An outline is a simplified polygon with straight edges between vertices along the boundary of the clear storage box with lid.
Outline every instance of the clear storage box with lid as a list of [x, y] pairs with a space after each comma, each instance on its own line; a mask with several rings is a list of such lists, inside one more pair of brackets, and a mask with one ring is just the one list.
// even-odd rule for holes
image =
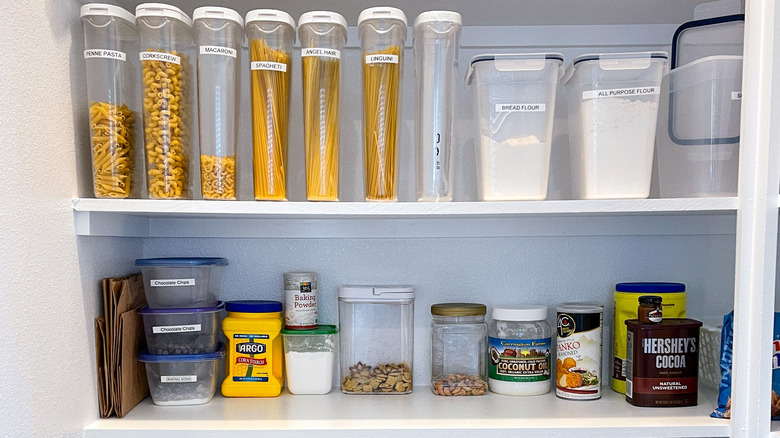
[[212, 353], [217, 350], [220, 331], [220, 320], [224, 306], [224, 302], [215, 307], [168, 309], [153, 309], [145, 306], [137, 311], [142, 315], [146, 342], [149, 353], [159, 355], [199, 354]]
[[147, 258], [135, 260], [135, 266], [141, 268], [145, 293], [149, 307], [153, 309], [172, 308], [187, 308], [210, 307], [216, 306], [218, 302], [223, 268], [228, 265], [228, 260], [224, 258], [194, 257], [189, 258], [181, 257], [169, 258]]
[[174, 405], [194, 405], [205, 404], [211, 400], [217, 388], [217, 382], [221, 360], [224, 356], [224, 345], [220, 344], [216, 352], [203, 354], [171, 355], [154, 355], [145, 350], [138, 356], [138, 360], [145, 363], [147, 379], [153, 403], [157, 405], [169, 406]]
[[350, 394], [406, 394], [412, 391], [412, 371], [414, 328], [414, 306], [415, 292], [411, 286], [344, 286], [339, 288], [340, 355], [341, 387], [342, 392]]
[[431, 383], [433, 392], [438, 395], [449, 396], [482, 395], [487, 392], [487, 326], [485, 322], [486, 306], [482, 304], [468, 303], [444, 303], [431, 305], [432, 323], [432, 334]]
[[335, 363], [338, 328], [333, 325], [320, 325], [313, 329], [303, 330], [282, 329], [281, 333], [283, 337], [285, 358], [286, 385], [291, 394], [327, 394], [332, 389]]

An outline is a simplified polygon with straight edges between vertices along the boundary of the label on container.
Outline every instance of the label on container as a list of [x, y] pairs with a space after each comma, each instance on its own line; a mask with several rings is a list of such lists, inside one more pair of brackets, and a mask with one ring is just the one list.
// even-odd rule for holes
[[196, 284], [195, 278], [189, 278], [185, 279], [154, 279], [150, 280], [150, 287], [170, 287], [191, 286], [195, 286]]
[[602, 316], [602, 312], [580, 313], [569, 313], [559, 312], [557, 318], [557, 350], [556, 373], [556, 395], [562, 398], [580, 400], [596, 399], [601, 397]]
[[285, 274], [284, 279], [285, 309], [285, 327], [289, 329], [307, 329], [316, 328], [318, 323], [317, 300], [317, 280], [315, 274], [307, 275]]
[[550, 379], [550, 354], [551, 338], [527, 339], [509, 339], [489, 337], [489, 363], [488, 370], [489, 378], [509, 382], [529, 382], [546, 381]]
[[399, 56], [392, 54], [375, 54], [371, 55], [365, 55], [365, 63], [368, 64], [380, 63], [384, 63], [399, 64]]
[[731, 100], [741, 100], [742, 98], [742, 92], [740, 91], [732, 91], [731, 94]]
[[254, 61], [250, 63], [251, 70], [266, 70], [283, 72], [287, 72], [287, 64], [285, 63], [272, 62], [262, 61]]
[[188, 325], [162, 326], [152, 326], [152, 332], [156, 334], [167, 333], [182, 333], [201, 332], [201, 324], [190, 324]]
[[495, 112], [546, 112], [546, 104], [495, 104]]
[[116, 59], [114, 60], [126, 61], [126, 53], [120, 51], [101, 49], [93, 49], [89, 50], [84, 50], [84, 59], [97, 58]]
[[233, 58], [237, 58], [237, 50], [228, 47], [216, 46], [200, 46], [200, 55], [212, 54], [217, 55], [228, 56]]
[[173, 55], [168, 53], [147, 51], [148, 52], [140, 52], [139, 57], [141, 61], [159, 61], [171, 63], [179, 65], [181, 64], [181, 56]]
[[327, 57], [336, 59], [340, 59], [340, 50], [323, 48], [301, 48], [301, 57], [316, 56]]
[[229, 372], [234, 382], [268, 382], [272, 372], [271, 365], [268, 360], [271, 356], [270, 345], [269, 341], [271, 337], [267, 334], [243, 333], [237, 333], [233, 335], [231, 350], [228, 355], [229, 359], [228, 362]]
[[583, 100], [602, 98], [627, 97], [646, 95], [656, 95], [660, 94], [660, 87], [656, 86], [646, 86], [642, 87], [634, 87], [628, 88], [608, 89], [583, 91], [582, 96]]
[[179, 376], [160, 376], [161, 383], [197, 383], [197, 375], [181, 375]]

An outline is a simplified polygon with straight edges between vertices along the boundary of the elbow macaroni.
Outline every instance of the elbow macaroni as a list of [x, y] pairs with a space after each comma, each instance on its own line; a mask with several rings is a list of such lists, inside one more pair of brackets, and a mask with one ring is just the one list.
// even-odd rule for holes
[[224, 199], [235, 200], [235, 158], [231, 156], [222, 156], [200, 155], [201, 171], [201, 177], [202, 195], [204, 199]]
[[94, 193], [97, 198], [128, 198], [133, 190], [134, 153], [133, 112], [125, 105], [118, 106], [107, 102], [91, 102], [90, 107], [90, 119], [92, 148]]

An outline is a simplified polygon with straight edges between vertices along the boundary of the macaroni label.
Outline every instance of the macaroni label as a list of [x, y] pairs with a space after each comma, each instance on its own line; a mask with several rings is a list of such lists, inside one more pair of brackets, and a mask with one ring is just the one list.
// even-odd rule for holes
[[602, 98], [625, 97], [647, 95], [656, 95], [660, 94], [660, 89], [656, 86], [648, 86], [644, 87], [639, 87], [597, 90], [583, 91], [582, 96], [583, 100]]
[[171, 63], [179, 65], [181, 64], [181, 57], [174, 55], [166, 53], [158, 52], [141, 52], [139, 55], [140, 61], [159, 61]]
[[732, 92], [731, 93], [731, 100], [741, 100], [742, 96], [742, 92], [740, 91], [734, 91]]
[[179, 376], [161, 376], [161, 383], [193, 383], [197, 382], [197, 375], [183, 375]]
[[495, 112], [546, 112], [546, 104], [495, 104]]
[[126, 53], [120, 51], [100, 49], [95, 50], [84, 50], [84, 59], [97, 58], [116, 59], [114, 60], [126, 61]]
[[195, 278], [190, 278], [186, 279], [154, 279], [150, 280], [150, 287], [172, 287], [191, 286], [195, 286], [196, 282]]
[[200, 55], [212, 54], [217, 55], [228, 56], [233, 58], [237, 58], [237, 51], [231, 48], [218, 46], [200, 46]]
[[283, 63], [274, 62], [258, 61], [254, 61], [250, 63], [251, 70], [265, 70], [283, 72], [287, 72], [287, 64]]
[[301, 57], [316, 56], [327, 57], [336, 59], [340, 59], [340, 50], [333, 49], [319, 48], [302, 48], [301, 51]]
[[367, 64], [380, 63], [387, 63], [398, 64], [399, 60], [399, 56], [391, 54], [376, 54], [372, 55], [365, 55], [365, 61]]
[[269, 347], [267, 344], [270, 338], [269, 334], [259, 334], [237, 333], [233, 335], [233, 349], [229, 353], [229, 357], [227, 365], [230, 369], [230, 373], [234, 382], [268, 382], [272, 371], [272, 365], [269, 361], [270, 357]]
[[201, 324], [192, 324], [188, 325], [164, 326], [152, 326], [152, 332], [156, 334], [167, 333], [176, 333], [201, 332]]
[[550, 367], [550, 354], [551, 338], [527, 339], [509, 339], [489, 337], [489, 357], [488, 374], [491, 379], [509, 382], [524, 382], [547, 381], [551, 378]]

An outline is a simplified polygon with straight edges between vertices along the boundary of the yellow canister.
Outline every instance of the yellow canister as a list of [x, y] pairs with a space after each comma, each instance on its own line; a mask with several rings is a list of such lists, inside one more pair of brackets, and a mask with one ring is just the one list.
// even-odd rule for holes
[[276, 301], [254, 300], [228, 301], [225, 306], [228, 314], [223, 320], [222, 327], [228, 342], [226, 357], [226, 377], [221, 386], [223, 397], [274, 397], [280, 394], [283, 383], [283, 345], [280, 333], [283, 325], [282, 314], [282, 304]]
[[630, 283], [618, 283], [615, 288], [614, 301], [613, 360], [611, 386], [614, 391], [625, 394], [626, 388], [626, 346], [627, 328], [625, 321], [631, 319], [636, 319], [640, 296], [647, 295], [657, 295], [662, 297], [663, 318], [684, 318], [686, 314], [686, 302], [685, 285], [681, 283], [653, 282], [632, 282]]

